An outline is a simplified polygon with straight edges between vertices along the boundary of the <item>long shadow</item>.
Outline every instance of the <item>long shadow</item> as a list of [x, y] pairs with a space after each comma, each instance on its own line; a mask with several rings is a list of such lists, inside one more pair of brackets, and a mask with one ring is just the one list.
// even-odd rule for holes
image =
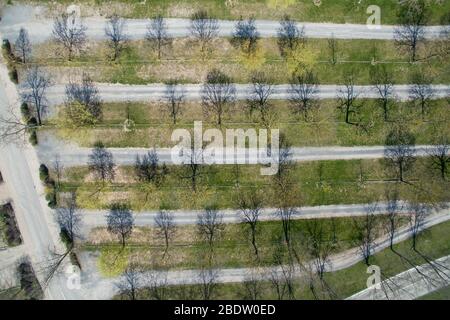
[[395, 249], [391, 248], [391, 251], [395, 254], [404, 262], [405, 262], [415, 269], [417, 273], [423, 277], [423, 278], [432, 283], [432, 282], [436, 281], [422, 272], [415, 263], [413, 263], [410, 259], [403, 255]]
[[439, 263], [434, 261], [424, 254], [420, 252], [417, 248], [413, 248], [414, 252], [415, 252], [428, 263], [433, 270], [434, 270], [438, 277], [445, 281], [450, 278], [450, 276], [445, 273], [446, 272], [441, 270], [443, 269], [449, 271], [450, 271], [450, 269], [447, 267]]

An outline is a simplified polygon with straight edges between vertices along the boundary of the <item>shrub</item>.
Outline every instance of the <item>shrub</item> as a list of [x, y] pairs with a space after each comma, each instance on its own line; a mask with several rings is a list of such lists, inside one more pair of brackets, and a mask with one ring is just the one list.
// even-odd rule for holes
[[31, 117], [27, 122], [28, 126], [31, 127], [36, 127], [38, 125], [37, 120], [35, 117]]
[[31, 117], [30, 110], [28, 104], [24, 102], [24, 103], [21, 104], [21, 113], [23, 118], [29, 123], [29, 121]]
[[42, 182], [46, 183], [49, 178], [49, 171], [47, 167], [43, 164], [41, 164], [39, 168], [39, 172], [40, 178]]
[[8, 246], [16, 246], [21, 244], [22, 242], [20, 231], [17, 225], [17, 221], [16, 221], [13, 207], [9, 203], [0, 207], [0, 221], [5, 227], [5, 233], [6, 239]]
[[9, 76], [12, 82], [15, 82], [13, 83], [18, 84], [18, 75], [17, 70], [15, 66], [13, 66], [9, 72]]
[[56, 193], [54, 189], [51, 189], [46, 195], [46, 199], [48, 203], [48, 206], [53, 209], [56, 208], [57, 204], [57, 198]]
[[29, 141], [33, 146], [36, 146], [38, 143], [37, 132], [36, 130], [32, 130], [30, 134]]
[[5, 50], [8, 55], [11, 55], [11, 45], [8, 39], [4, 39], [2, 45], [2, 49]]
[[18, 271], [20, 279], [20, 286], [22, 290], [24, 290], [28, 298], [32, 300], [41, 299], [43, 296], [43, 292], [38, 280], [37, 279], [34, 271], [31, 265], [28, 261], [23, 261], [18, 267]]

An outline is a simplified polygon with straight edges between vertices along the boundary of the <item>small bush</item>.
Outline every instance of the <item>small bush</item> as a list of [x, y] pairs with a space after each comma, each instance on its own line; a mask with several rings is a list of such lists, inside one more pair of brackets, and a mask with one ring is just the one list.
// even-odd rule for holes
[[38, 143], [37, 132], [38, 131], [34, 130], [30, 132], [29, 142], [34, 146], [36, 146]]
[[10, 78], [13, 83], [18, 84], [18, 75], [17, 70], [15, 66], [13, 66], [9, 72], [9, 76]]
[[2, 45], [2, 49], [5, 50], [8, 55], [11, 55], [12, 51], [11, 49], [11, 45], [8, 39], [4, 39]]
[[6, 239], [8, 246], [16, 246], [21, 244], [22, 242], [21, 234], [16, 221], [13, 207], [9, 203], [0, 207], [0, 219], [1, 223], [5, 226], [5, 233]]
[[35, 117], [31, 117], [27, 122], [28, 126], [31, 127], [36, 127], [38, 125], [37, 120]]
[[22, 116], [28, 124], [31, 117], [30, 110], [28, 104], [24, 102], [24, 103], [21, 104], [21, 112]]
[[57, 206], [57, 200], [56, 193], [52, 191], [52, 192], [47, 193], [46, 198], [46, 199], [48, 202], [48, 206], [53, 209], [55, 209]]
[[18, 271], [20, 278], [20, 286], [22, 290], [24, 290], [27, 296], [31, 300], [42, 299], [43, 295], [42, 289], [35, 275], [35, 273], [31, 265], [28, 261], [26, 261], [21, 263], [18, 267]]
[[39, 172], [40, 178], [42, 182], [46, 183], [49, 178], [49, 171], [47, 167], [43, 164], [41, 164], [39, 168]]

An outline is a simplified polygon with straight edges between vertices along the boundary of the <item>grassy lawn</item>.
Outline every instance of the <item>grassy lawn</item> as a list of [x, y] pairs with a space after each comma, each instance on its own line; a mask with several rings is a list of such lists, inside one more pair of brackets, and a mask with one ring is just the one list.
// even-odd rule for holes
[[419, 298], [418, 300], [450, 300], [450, 286], [446, 286], [448, 287], [443, 288]]
[[[114, 183], [103, 185], [93, 182], [87, 167], [66, 168], [61, 186], [61, 192], [77, 190], [79, 206], [86, 208], [108, 208], [112, 201], [128, 201], [134, 210], [157, 209], [162, 205], [170, 205], [170, 209], [203, 209], [205, 205], [215, 203], [221, 208], [235, 208], [238, 189], [258, 188], [265, 196], [265, 207], [275, 207], [279, 200], [272, 177], [260, 175], [259, 166], [251, 165], [221, 165], [204, 167], [198, 181], [197, 192], [192, 192], [189, 179], [183, 179], [187, 172], [183, 166], [169, 166], [169, 173], [165, 182], [161, 187], [135, 182], [133, 167], [122, 167], [118, 169]], [[386, 187], [393, 184], [395, 176], [385, 170], [382, 159], [376, 160], [320, 161], [298, 163], [290, 173], [291, 189], [295, 196], [293, 200], [296, 206], [308, 206], [334, 204], [364, 203], [384, 199]], [[430, 171], [428, 159], [420, 158], [406, 177], [412, 184], [402, 183], [398, 186], [402, 199], [412, 199], [419, 193], [429, 202], [429, 196], [436, 201], [448, 201], [447, 189], [450, 183], [439, 178], [437, 171]]]
[[[161, 61], [146, 41], [133, 41], [123, 53], [118, 63], [111, 62], [108, 57], [109, 52], [104, 42], [90, 42], [83, 55], [70, 62], [60, 56], [62, 50], [53, 43], [48, 42], [35, 47], [33, 53], [34, 63], [48, 67], [55, 79], [66, 79], [65, 73], [70, 70], [71, 75], [83, 70], [88, 72], [95, 81], [132, 84], [141, 84], [166, 81], [176, 76], [177, 80], [186, 83], [202, 83], [207, 73], [211, 68], [219, 68], [230, 76], [236, 83], [248, 83], [252, 73], [257, 69], [263, 69], [269, 73], [275, 83], [287, 83], [292, 72], [284, 59], [280, 57], [276, 39], [260, 39], [259, 46], [264, 57], [249, 66], [240, 59], [240, 51], [232, 46], [227, 39], [221, 38], [215, 40], [211, 47], [220, 49], [214, 49], [204, 58], [200, 57], [199, 46], [190, 38], [174, 39], [172, 47], [166, 49]], [[415, 70], [426, 72], [435, 83], [450, 83], [448, 59], [430, 59], [414, 64], [408, 63], [408, 55], [396, 48], [393, 41], [379, 40], [337, 40], [337, 64], [332, 64], [327, 39], [313, 39], [307, 41], [306, 48], [310, 50], [316, 62], [314, 68], [320, 83], [327, 84], [342, 83], [342, 72], [353, 69], [355, 73], [355, 84], [370, 84], [370, 70], [374, 63], [385, 63], [392, 72], [396, 83], [410, 83], [410, 73]], [[419, 56], [424, 57], [435, 51], [437, 45], [433, 41], [419, 48]], [[19, 72], [24, 67], [19, 65]]]
[[[144, 268], [168, 268], [179, 269], [200, 268], [200, 254], [209, 251], [209, 246], [198, 237], [195, 226], [183, 226], [177, 228], [174, 239], [166, 256], [162, 257], [164, 250], [164, 244], [162, 239], [157, 237], [155, 228], [135, 228], [126, 248], [127, 261], [138, 261]], [[214, 251], [216, 265], [227, 268], [251, 266], [255, 264], [255, 255], [251, 245], [247, 226], [243, 224], [226, 224], [218, 241], [216, 242]], [[321, 219], [327, 238], [332, 244], [332, 253], [341, 252], [352, 247], [354, 231], [353, 218], [337, 218], [335, 219]], [[273, 265], [273, 253], [282, 236], [282, 227], [280, 221], [265, 221], [258, 224], [257, 242], [261, 266]], [[115, 251], [117, 255], [122, 249], [115, 236], [111, 236], [105, 228], [99, 228], [92, 231], [86, 242], [82, 245], [82, 249], [89, 250], [97, 250], [101, 251], [102, 270], [111, 270], [108, 266], [109, 259], [105, 259]], [[305, 240], [305, 230], [310, 222], [309, 220], [297, 220], [292, 222], [292, 234], [294, 235], [298, 251], [306, 255]], [[382, 232], [382, 218], [377, 218], [376, 230], [381, 236]]]
[[[365, 23], [368, 16], [366, 10], [369, 5], [378, 5], [381, 9], [381, 24], [393, 24], [397, 21], [396, 14], [398, 6], [398, 2], [394, 0], [365, 0], [361, 1], [345, 0], [323, 1], [317, 7], [312, 0], [193, 0], [155, 0], [151, 1], [129, 0], [103, 2], [98, 0], [84, 0], [77, 2], [82, 4], [81, 13], [87, 16], [98, 10], [103, 14], [111, 14], [118, 11], [122, 16], [133, 18], [149, 18], [157, 14], [161, 14], [168, 17], [189, 17], [195, 10], [205, 9], [212, 15], [221, 19], [237, 19], [241, 16], [253, 16], [259, 19], [279, 19], [288, 13], [292, 18], [303, 21], [347, 23]], [[437, 24], [445, 12], [450, 10], [449, 2], [438, 2], [432, 1], [430, 6], [431, 14], [431, 24]], [[67, 5], [72, 2], [68, 0], [49, 1], [45, 0], [38, 3], [47, 2], [50, 8], [60, 9], [61, 5]], [[31, 1], [15, 1], [28, 3]]]
[[[202, 107], [199, 102], [186, 102], [182, 107], [182, 112], [177, 121], [177, 125], [173, 125], [165, 107], [162, 103], [108, 103], [103, 106], [103, 120], [93, 127], [85, 127], [73, 129], [53, 130], [60, 138], [73, 141], [82, 146], [91, 146], [97, 141], [102, 141], [107, 147], [170, 147], [175, 144], [170, 140], [173, 130], [177, 128], [192, 129], [194, 121], [203, 121], [204, 129], [214, 127], [218, 128], [211, 118], [206, 117], [203, 112]], [[279, 128], [286, 136], [293, 146], [322, 146], [335, 145], [342, 146], [365, 145], [383, 145], [392, 123], [384, 121], [382, 110], [375, 100], [361, 99], [355, 103], [360, 106], [358, 117], [353, 117], [352, 121], [360, 121], [367, 129], [344, 123], [344, 114], [337, 109], [338, 102], [334, 100], [319, 100], [316, 108], [309, 113], [309, 121], [305, 122], [302, 115], [295, 114], [288, 101], [271, 101], [273, 119], [272, 128]], [[422, 121], [419, 109], [405, 102], [397, 103], [391, 107], [389, 114], [389, 120], [400, 119], [407, 122], [409, 129], [416, 137], [416, 144], [432, 144], [438, 135], [450, 136], [448, 109], [449, 105], [446, 99], [434, 101], [427, 118]], [[228, 128], [257, 129], [262, 127], [258, 113], [249, 114], [245, 102], [239, 101], [224, 115], [222, 131]], [[124, 132], [122, 123], [129, 118], [135, 123], [135, 130], [130, 132]], [[48, 122], [47, 129], [51, 129], [57, 120], [53, 119]]]
[[[411, 239], [404, 241], [394, 246], [395, 251], [399, 254], [394, 253], [389, 249], [385, 249], [374, 255], [371, 259], [370, 264], [379, 266], [381, 270], [383, 279], [391, 277], [408, 269], [412, 268], [412, 265], [406, 262], [405, 257], [414, 265], [420, 265], [427, 262], [419, 254], [425, 255], [428, 259], [435, 259], [450, 254], [450, 222], [446, 222], [428, 229], [421, 237], [418, 243], [418, 250], [420, 254], [414, 252], [411, 248]], [[326, 273], [324, 279], [335, 295], [334, 298], [343, 299], [357, 292], [366, 288], [366, 283], [368, 276], [367, 272], [367, 267], [362, 261], [348, 268], [334, 272]], [[230, 284], [217, 284], [214, 291], [214, 299], [244, 299], [246, 290], [244, 283], [232, 283]], [[167, 292], [167, 299], [200, 299], [199, 295], [200, 287], [196, 285], [188, 286], [171, 286]], [[304, 278], [294, 281], [295, 299], [314, 299], [314, 298]], [[277, 297], [274, 290], [269, 282], [264, 281], [260, 283], [261, 287], [261, 294], [260, 299], [276, 299]], [[316, 289], [318, 294], [321, 299], [326, 299], [330, 296], [321, 288], [320, 284], [316, 283]], [[150, 299], [147, 290], [141, 290], [139, 299]], [[184, 296], [188, 290], [189, 297]], [[116, 296], [117, 299], [125, 297]]]

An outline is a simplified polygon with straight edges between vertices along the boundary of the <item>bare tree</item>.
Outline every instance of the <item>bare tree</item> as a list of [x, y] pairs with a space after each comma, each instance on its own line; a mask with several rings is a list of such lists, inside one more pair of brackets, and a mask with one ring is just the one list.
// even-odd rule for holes
[[108, 20], [105, 29], [105, 34], [108, 40], [108, 46], [112, 49], [113, 53], [111, 57], [112, 60], [115, 61], [119, 58], [122, 52], [125, 48], [128, 38], [125, 32], [126, 23], [124, 19], [121, 18], [117, 15], [112, 15]]
[[409, 53], [411, 62], [415, 62], [417, 57], [417, 50], [418, 46], [424, 39], [424, 28], [427, 24], [429, 19], [429, 11], [424, 0], [419, 0], [415, 1], [406, 1], [400, 4], [398, 15], [399, 27], [395, 27], [394, 34], [395, 42], [398, 47], [405, 50]]
[[315, 271], [321, 281], [323, 280], [323, 276], [327, 265], [331, 262], [329, 257], [332, 250], [332, 243], [328, 237], [328, 231], [325, 226], [323, 220], [317, 219], [311, 219], [306, 222], [305, 235], [306, 236], [307, 250], [310, 256], [312, 257]]
[[213, 114], [216, 118], [218, 125], [222, 125], [222, 120], [223, 114], [227, 111], [229, 106], [235, 101], [235, 87], [230, 77], [223, 73], [217, 69], [212, 69], [207, 75], [205, 83], [203, 85], [201, 95], [203, 109], [205, 114], [209, 115]]
[[349, 124], [355, 124], [350, 120], [351, 115], [355, 115], [360, 107], [354, 103], [358, 97], [358, 95], [355, 91], [354, 84], [355, 80], [354, 78], [354, 74], [351, 70], [351, 72], [344, 74], [344, 88], [339, 90], [338, 105], [338, 109], [344, 113], [345, 117], [345, 122]]
[[247, 225], [250, 231], [251, 241], [254, 251], [255, 255], [259, 260], [259, 253], [256, 242], [256, 236], [259, 230], [259, 217], [261, 213], [263, 205], [263, 200], [260, 194], [255, 190], [253, 189], [246, 193], [239, 190], [238, 195], [237, 205], [243, 222]]
[[261, 272], [257, 269], [252, 268], [248, 273], [245, 278], [243, 284], [244, 288], [244, 292], [239, 291], [239, 294], [241, 294], [243, 299], [248, 300], [257, 300], [261, 299], [263, 289], [262, 285], [261, 276]]
[[290, 244], [292, 231], [292, 221], [294, 217], [298, 214], [296, 208], [285, 206], [280, 206], [277, 210], [275, 214], [279, 217], [281, 221], [282, 233], [285, 241], [289, 248]]
[[125, 295], [129, 300], [137, 300], [138, 293], [138, 289], [141, 287], [142, 283], [141, 270], [138, 269], [134, 264], [130, 264], [124, 271], [116, 285], [119, 290], [121, 295]]
[[254, 18], [250, 18], [246, 20], [241, 19], [236, 23], [235, 28], [231, 42], [234, 47], [239, 48], [242, 52], [248, 56], [252, 55], [256, 50], [258, 41], [260, 37], [259, 33], [257, 30]]
[[292, 151], [292, 146], [286, 137], [286, 135], [282, 133], [279, 138], [279, 144], [278, 167], [278, 171], [274, 177], [279, 185], [282, 186], [286, 185], [286, 183], [289, 177], [289, 172], [293, 170], [295, 166], [295, 164], [292, 159], [293, 154]]
[[393, 250], [394, 241], [400, 222], [400, 214], [401, 206], [400, 208], [398, 189], [397, 188], [386, 191], [387, 204], [386, 211], [387, 214], [384, 217], [384, 228], [389, 237], [389, 245], [391, 250]]
[[22, 95], [22, 100], [34, 106], [34, 111], [37, 121], [37, 125], [42, 125], [42, 120], [43, 116], [46, 112], [47, 106], [46, 92], [51, 83], [49, 76], [37, 67], [32, 67], [27, 73], [24, 86], [24, 92]]
[[76, 192], [71, 192], [70, 196], [66, 202], [65, 206], [61, 207], [56, 210], [57, 216], [57, 220], [60, 227], [61, 231], [68, 239], [70, 241], [70, 245], [73, 246], [74, 241], [77, 239], [81, 239], [81, 231], [82, 219], [81, 215], [78, 210], [76, 196]]
[[404, 173], [411, 167], [415, 160], [415, 139], [414, 135], [407, 130], [403, 125], [396, 125], [388, 134], [385, 141], [384, 157], [388, 166], [392, 167], [396, 170], [397, 178], [400, 182], [405, 182], [404, 177]]
[[331, 58], [331, 62], [333, 65], [337, 63], [337, 56], [338, 46], [337, 41], [333, 33], [331, 37], [331, 38], [328, 39], [328, 47], [330, 54]]
[[204, 53], [207, 47], [213, 40], [218, 35], [219, 27], [217, 19], [211, 18], [205, 10], [200, 10], [196, 12], [191, 16], [190, 29], [191, 34], [201, 45], [201, 52]]
[[376, 211], [379, 209], [377, 204], [366, 205], [364, 209], [365, 213], [364, 217], [356, 217], [353, 219], [354, 233], [353, 243], [359, 248], [359, 251], [364, 260], [365, 264], [369, 266], [370, 265], [369, 261], [374, 249], [376, 236]]
[[161, 209], [155, 217], [155, 224], [157, 228], [156, 233], [159, 238], [163, 238], [165, 243], [165, 249], [163, 257], [167, 254], [170, 242], [175, 234], [176, 230], [176, 226], [173, 219], [173, 215], [169, 212], [162, 210]]
[[68, 53], [68, 58], [70, 62], [73, 57], [74, 53], [79, 52], [83, 47], [87, 40], [86, 33], [87, 27], [83, 25], [81, 21], [76, 20], [75, 16], [71, 17], [66, 14], [62, 14], [62, 16], [54, 18], [53, 31], [53, 35], [55, 42], [63, 46]]
[[134, 225], [134, 219], [128, 204], [124, 203], [113, 203], [111, 206], [107, 216], [107, 225], [108, 231], [119, 236], [122, 244], [122, 248], [124, 248], [126, 243], [126, 239], [131, 235]]
[[211, 250], [212, 250], [215, 241], [220, 237], [222, 232], [224, 228], [223, 219], [223, 214], [219, 213], [216, 206], [207, 206], [203, 213], [199, 214], [197, 218], [197, 227], [198, 233], [201, 238], [207, 242]]
[[184, 172], [181, 176], [181, 178], [190, 180], [192, 189], [195, 193], [197, 191], [198, 181], [200, 177], [204, 174], [203, 155], [203, 148], [196, 149], [192, 146], [191, 150], [186, 150], [188, 154], [186, 160], [183, 164]]
[[447, 179], [450, 163], [450, 147], [448, 141], [446, 137], [440, 137], [437, 144], [433, 146], [433, 147], [428, 153], [430, 157], [432, 167], [438, 169], [443, 180]]
[[299, 29], [295, 21], [290, 19], [290, 17], [286, 14], [280, 22], [280, 26], [277, 31], [278, 38], [277, 42], [281, 56], [285, 57], [288, 52], [296, 50], [300, 45], [304, 45], [305, 41], [304, 28]]
[[87, 73], [83, 73], [81, 83], [69, 82], [65, 89], [66, 95], [66, 103], [70, 104], [76, 102], [82, 105], [85, 109], [88, 112], [97, 119], [101, 119], [102, 115], [102, 105], [97, 86], [93, 82], [89, 75]]
[[0, 114], [0, 145], [11, 143], [14, 143], [20, 145], [26, 143], [27, 133], [35, 131], [39, 126], [37, 122], [36, 118], [24, 119], [18, 114], [13, 106], [7, 106], [7, 110], [4, 114]]
[[313, 98], [318, 91], [318, 80], [315, 74], [311, 70], [307, 70], [305, 73], [294, 75], [293, 76], [290, 82], [289, 100], [294, 112], [299, 114], [303, 113], [305, 122], [308, 122], [309, 120], [308, 114], [313, 108], [317, 106], [317, 100]]
[[56, 186], [58, 190], [60, 188], [60, 184], [61, 182], [64, 169], [64, 166], [62, 162], [59, 154], [57, 154], [52, 164], [53, 169], [55, 173], [56, 179]]
[[164, 19], [160, 14], [150, 21], [147, 27], [146, 40], [150, 42], [150, 43], [158, 53], [158, 59], [161, 59], [161, 54], [164, 47], [170, 45], [172, 40], [168, 33], [167, 27], [166, 23]]
[[295, 266], [290, 259], [289, 263], [281, 265], [281, 274], [284, 281], [284, 285], [286, 289], [286, 292], [288, 299], [293, 300], [295, 299], [295, 286], [294, 282], [295, 270]]
[[412, 237], [412, 250], [416, 250], [417, 246], [418, 238], [420, 234], [425, 228], [425, 223], [427, 218], [431, 213], [431, 207], [429, 204], [421, 203], [411, 202], [408, 207], [409, 215], [409, 220], [410, 230]]
[[251, 114], [254, 111], [258, 111], [262, 122], [268, 128], [270, 124], [270, 117], [272, 105], [269, 101], [270, 97], [273, 92], [273, 81], [263, 72], [256, 72], [251, 76], [251, 81], [252, 85], [249, 99], [247, 100], [247, 104]]
[[145, 281], [146, 289], [150, 298], [154, 300], [165, 300], [167, 297], [167, 286], [168, 288], [167, 271], [165, 270], [153, 270], [145, 272], [146, 277]]
[[91, 171], [95, 175], [96, 179], [102, 182], [110, 181], [114, 180], [115, 174], [115, 166], [112, 153], [105, 148], [102, 142], [95, 142], [94, 148], [89, 156], [88, 165]]
[[159, 159], [155, 149], [153, 149], [141, 158], [138, 154], [136, 157], [136, 162], [135, 160], [134, 170], [138, 181], [148, 183], [152, 183], [157, 186], [160, 186], [163, 182], [168, 172], [167, 166], [165, 164], [161, 165], [159, 163]]
[[391, 102], [392, 97], [393, 99], [393, 77], [392, 72], [388, 70], [384, 64], [382, 65], [377, 65], [372, 69], [370, 74], [371, 76], [372, 83], [376, 89], [379, 95], [379, 104], [383, 111], [384, 121], [388, 121], [389, 109]]
[[203, 266], [200, 270], [198, 276], [200, 284], [200, 293], [203, 300], [211, 300], [214, 296], [217, 285], [218, 271], [215, 269], [210, 268], [206, 268]]
[[27, 30], [23, 28], [20, 28], [19, 35], [15, 42], [14, 48], [15, 54], [18, 58], [19, 57], [23, 64], [28, 62], [31, 55], [32, 50], [32, 46], [30, 42]]
[[174, 126], [177, 122], [178, 117], [182, 112], [182, 105], [184, 101], [185, 96], [185, 92], [181, 86], [180, 86], [176, 80], [171, 80], [166, 83], [165, 90], [164, 99], [167, 111], [172, 119]]
[[414, 72], [411, 78], [411, 83], [409, 91], [409, 96], [414, 106], [419, 105], [421, 112], [422, 119], [424, 119], [430, 107], [432, 106], [434, 94], [433, 90], [430, 84], [432, 80], [428, 78], [425, 73], [421, 72]]
[[[282, 300], [286, 294], [286, 284], [284, 281], [283, 277], [280, 276], [280, 272], [276, 269], [272, 269], [269, 276], [270, 282], [272, 287], [275, 291], [278, 300]], [[272, 264], [278, 266], [279, 266], [283, 265], [284, 261], [283, 260], [283, 250], [284, 248], [278, 244], [279, 245], [276, 245], [273, 251]]]

